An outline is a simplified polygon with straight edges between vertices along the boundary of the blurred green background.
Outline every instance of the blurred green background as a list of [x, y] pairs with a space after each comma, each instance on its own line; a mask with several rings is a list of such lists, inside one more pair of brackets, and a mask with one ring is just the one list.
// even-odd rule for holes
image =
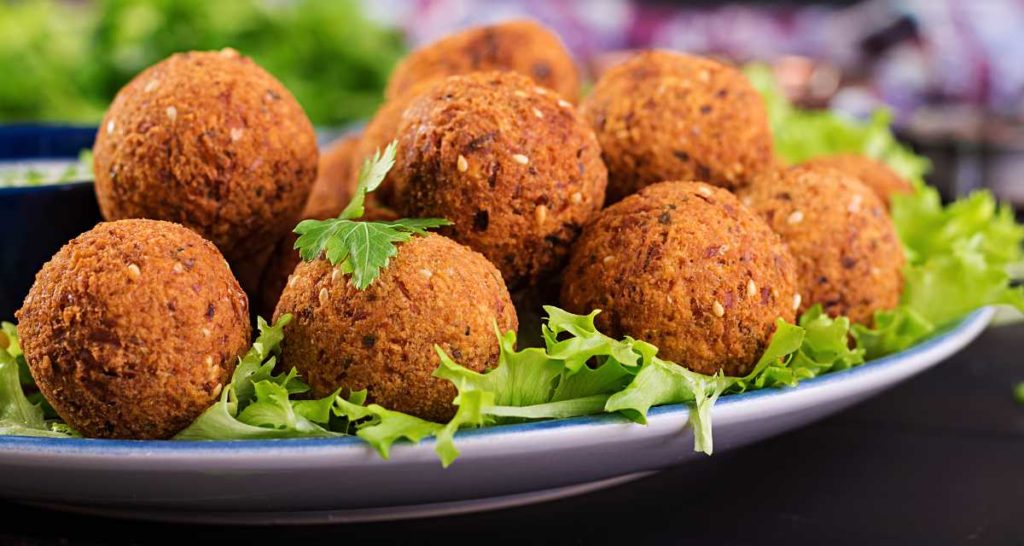
[[355, 0], [234, 0], [225, 2], [200, 0], [100, 0], [88, 3], [47, 0], [0, 2], [0, 74], [15, 75], [0, 82], [0, 122], [52, 121], [94, 124], [99, 120], [116, 92], [138, 72], [177, 51], [218, 49], [230, 46], [249, 56], [275, 76], [294, 93], [316, 126], [335, 126], [371, 115], [381, 100], [381, 93], [393, 64], [406, 52], [401, 32], [368, 20]]

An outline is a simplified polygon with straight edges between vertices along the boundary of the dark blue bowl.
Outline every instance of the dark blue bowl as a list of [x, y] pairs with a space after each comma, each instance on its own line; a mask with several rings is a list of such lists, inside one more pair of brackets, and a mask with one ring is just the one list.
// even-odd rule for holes
[[[41, 266], [69, 240], [92, 228], [101, 218], [92, 182], [73, 182], [59, 184], [23, 187], [0, 188], [0, 320], [12, 320], [14, 312], [19, 308]], [[15, 126], [0, 126], [0, 159], [7, 161], [38, 159], [76, 159], [82, 149], [91, 148], [96, 129], [91, 127], [19, 125]]]

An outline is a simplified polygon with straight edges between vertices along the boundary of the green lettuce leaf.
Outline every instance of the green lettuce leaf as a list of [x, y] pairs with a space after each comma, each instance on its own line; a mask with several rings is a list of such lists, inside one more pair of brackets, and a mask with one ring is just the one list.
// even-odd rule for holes
[[2, 323], [3, 332], [0, 344], [0, 435], [12, 435], [61, 438], [77, 435], [67, 427], [59, 425], [46, 419], [42, 404], [32, 401], [24, 393], [23, 385], [32, 385], [31, 376], [27, 374], [27, 367], [20, 346], [15, 326], [10, 323]]
[[292, 400], [292, 395], [306, 393], [310, 388], [299, 380], [294, 369], [286, 373], [275, 374], [276, 359], [284, 334], [283, 329], [291, 320], [291, 315], [284, 315], [272, 326], [261, 318], [257, 319], [259, 334], [247, 354], [241, 357], [230, 382], [222, 391], [220, 399], [187, 428], [174, 437], [179, 440], [223, 440], [322, 437], [338, 436], [345, 433], [330, 428], [336, 394], [317, 400]]

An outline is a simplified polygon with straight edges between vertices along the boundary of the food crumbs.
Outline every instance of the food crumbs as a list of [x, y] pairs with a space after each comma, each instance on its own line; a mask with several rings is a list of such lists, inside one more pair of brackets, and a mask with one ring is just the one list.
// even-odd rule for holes
[[719, 317], [723, 317], [725, 313], [725, 310], [721, 303], [716, 300], [712, 306], [712, 310], [715, 316]]
[[171, 106], [166, 109], [166, 114], [168, 118], [172, 121], [176, 120], [177, 113], [177, 109], [173, 106]]
[[457, 159], [457, 168], [459, 172], [467, 172], [468, 168], [468, 161], [464, 156], [460, 154]]
[[853, 213], [858, 213], [860, 210], [863, 198], [864, 197], [858, 194], [853, 196], [850, 203], [848, 207], [848, 212]]
[[546, 220], [548, 211], [546, 205], [540, 205], [535, 208], [535, 220], [538, 225], [542, 225]]
[[802, 211], [798, 210], [791, 213], [787, 218], [787, 222], [790, 224], [798, 224], [803, 221], [804, 215]]
[[515, 162], [521, 165], [527, 165], [529, 162], [529, 158], [522, 154], [515, 154], [511, 157]]
[[129, 264], [127, 267], [128, 273], [130, 278], [137, 279], [141, 277], [141, 271], [138, 265], [134, 264]]
[[747, 295], [750, 297], [755, 297], [758, 293], [757, 289], [757, 285], [753, 279], [749, 279], [747, 285]]

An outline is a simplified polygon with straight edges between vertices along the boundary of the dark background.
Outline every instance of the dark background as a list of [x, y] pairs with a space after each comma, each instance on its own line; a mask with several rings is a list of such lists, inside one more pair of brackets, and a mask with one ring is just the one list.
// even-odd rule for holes
[[244, 528], [149, 524], [76, 516], [0, 503], [0, 543], [33, 545], [104, 544], [232, 544], [275, 543], [279, 545], [409, 543], [538, 544], [700, 544], [861, 545], [1024, 544], [1024, 407], [1013, 402], [1012, 387], [1021, 377], [1020, 355], [1024, 346], [1024, 325], [991, 328], [969, 348], [925, 374], [837, 416], [807, 428], [730, 453], [720, 453], [696, 463], [677, 467], [632, 483], [583, 496], [514, 509], [454, 517], [386, 523], [310, 527]]

